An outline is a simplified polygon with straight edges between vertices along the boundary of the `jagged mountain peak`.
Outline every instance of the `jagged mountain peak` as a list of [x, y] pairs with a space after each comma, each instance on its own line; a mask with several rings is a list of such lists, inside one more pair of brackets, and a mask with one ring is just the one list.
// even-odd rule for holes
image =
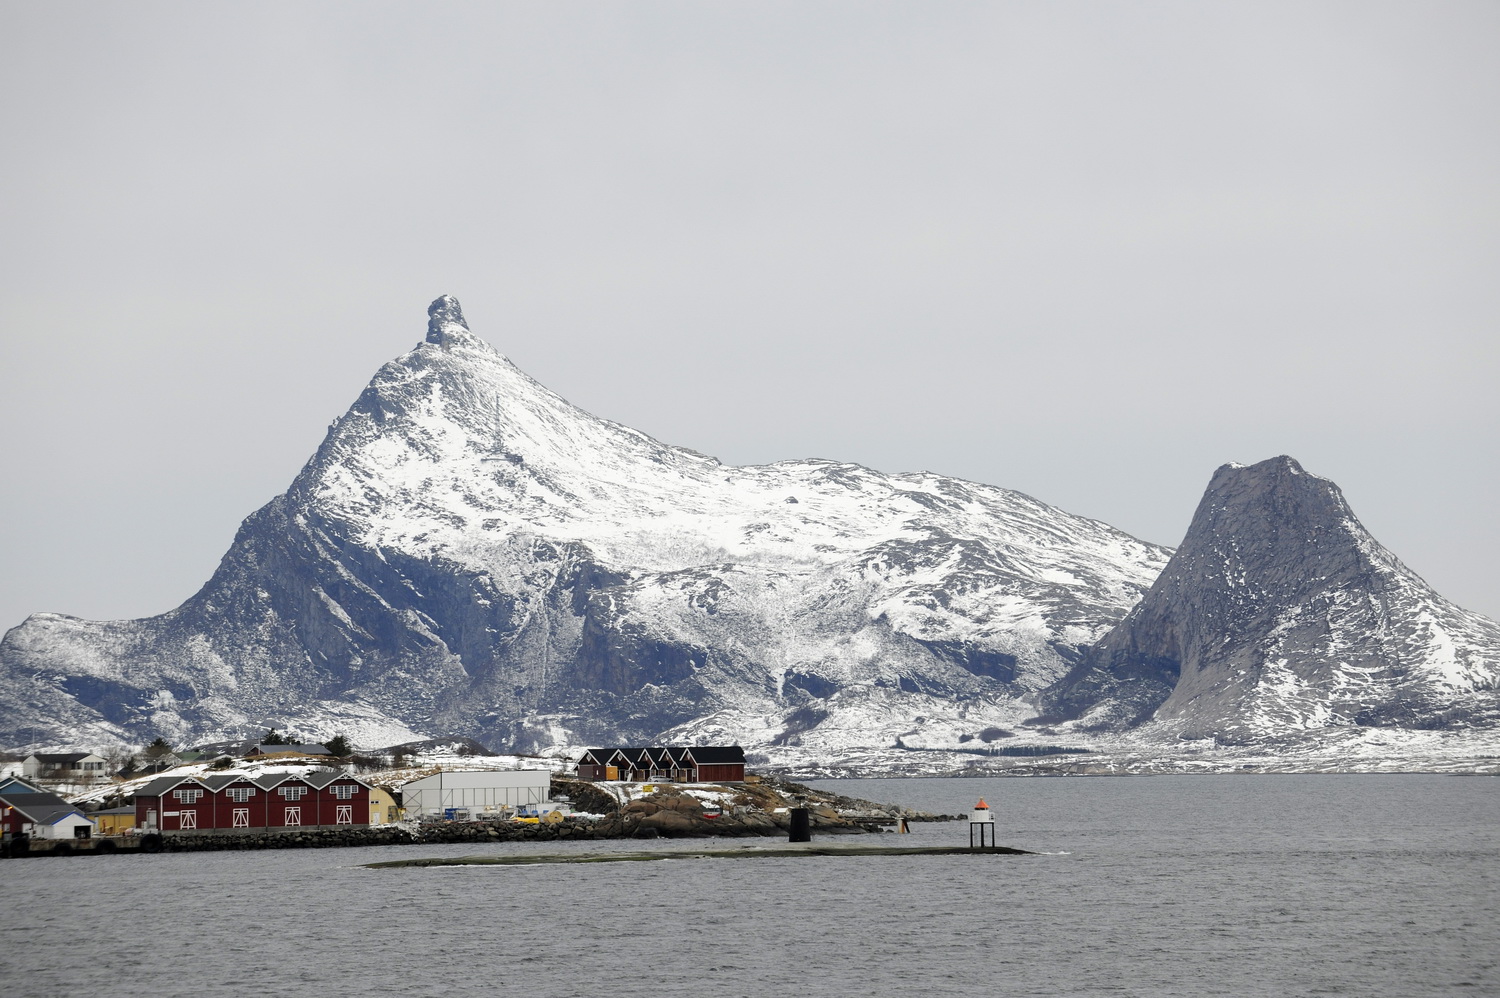
[[1365, 530], [1334, 483], [1307, 472], [1291, 457], [1281, 456], [1251, 465], [1224, 465], [1214, 473], [1182, 543], [1144, 599], [1047, 696], [1051, 709], [1090, 723], [1129, 726], [1153, 719], [1189, 735], [1244, 739], [1293, 729], [1352, 724], [1444, 724], [1493, 713], [1492, 692], [1500, 678], [1500, 624], [1447, 602]]
[[429, 321], [426, 342], [436, 344], [444, 344], [445, 337], [471, 333], [464, 318], [461, 307], [457, 299], [450, 295], [443, 295], [432, 302], [428, 309]]
[[27, 698], [96, 725], [203, 737], [319, 713], [350, 711], [415, 731], [466, 734], [513, 748], [651, 740], [693, 732], [755, 746], [957, 743], [969, 728], [1005, 727], [1034, 712], [1024, 700], [1053, 681], [1139, 598], [1166, 560], [1167, 551], [1010, 490], [927, 474], [894, 475], [819, 459], [735, 468], [585, 412], [530, 378], [468, 329], [457, 301], [445, 295], [431, 305], [427, 340], [382, 367], [285, 493], [246, 520], [212, 580], [181, 608], [153, 620], [59, 627], [38, 617], [11, 631], [0, 651], [6, 673], [29, 676]]

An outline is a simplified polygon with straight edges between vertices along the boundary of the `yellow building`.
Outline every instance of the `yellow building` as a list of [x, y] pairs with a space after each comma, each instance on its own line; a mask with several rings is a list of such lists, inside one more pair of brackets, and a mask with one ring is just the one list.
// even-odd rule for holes
[[394, 797], [386, 787], [372, 786], [370, 792], [370, 825], [377, 825], [401, 820], [400, 809]]
[[87, 817], [94, 822], [96, 833], [100, 835], [123, 835], [134, 829], [136, 825], [136, 810], [134, 806], [126, 806], [89, 813]]

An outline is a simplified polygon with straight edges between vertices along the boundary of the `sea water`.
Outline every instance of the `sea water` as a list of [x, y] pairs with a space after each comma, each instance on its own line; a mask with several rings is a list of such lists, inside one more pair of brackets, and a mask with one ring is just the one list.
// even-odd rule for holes
[[[1327, 775], [816, 781], [821, 789], [965, 815], [982, 796], [995, 812], [999, 841], [1037, 854], [671, 860], [651, 863], [366, 869], [364, 863], [403, 858], [541, 852], [762, 847], [777, 840], [553, 843], [129, 855], [0, 861], [0, 985], [10, 995], [288, 996], [514, 994], [537, 995], [683, 995], [1226, 996], [1500, 994], [1500, 780], [1488, 777]], [[814, 844], [967, 844], [967, 821], [913, 825], [912, 835], [816, 837]]]

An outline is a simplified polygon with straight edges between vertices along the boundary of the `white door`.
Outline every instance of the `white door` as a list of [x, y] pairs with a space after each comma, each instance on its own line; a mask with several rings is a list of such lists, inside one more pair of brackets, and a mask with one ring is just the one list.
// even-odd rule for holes
[[301, 810], [300, 806], [290, 806], [285, 808], [284, 815], [284, 824], [288, 826], [301, 826]]
[[183, 830], [197, 828], [197, 812], [194, 810], [185, 810], [180, 812], [179, 821], [179, 828]]
[[336, 824], [352, 824], [352, 805], [336, 805]]
[[249, 827], [249, 812], [248, 808], [237, 808], [233, 809], [232, 818], [233, 827]]

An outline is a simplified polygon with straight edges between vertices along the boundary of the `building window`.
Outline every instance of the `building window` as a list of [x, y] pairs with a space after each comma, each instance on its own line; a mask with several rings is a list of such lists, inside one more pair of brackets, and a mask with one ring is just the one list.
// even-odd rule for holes
[[226, 792], [227, 796], [235, 803], [246, 803], [256, 792], [254, 788], [236, 787], [231, 787]]
[[355, 796], [358, 789], [358, 785], [335, 785], [331, 788], [334, 798], [341, 800], [348, 800]]
[[179, 789], [174, 792], [174, 797], [184, 804], [195, 804], [202, 796], [204, 792], [200, 789]]
[[278, 789], [278, 794], [287, 800], [299, 800], [305, 795], [306, 787], [300, 786], [286, 786]]

